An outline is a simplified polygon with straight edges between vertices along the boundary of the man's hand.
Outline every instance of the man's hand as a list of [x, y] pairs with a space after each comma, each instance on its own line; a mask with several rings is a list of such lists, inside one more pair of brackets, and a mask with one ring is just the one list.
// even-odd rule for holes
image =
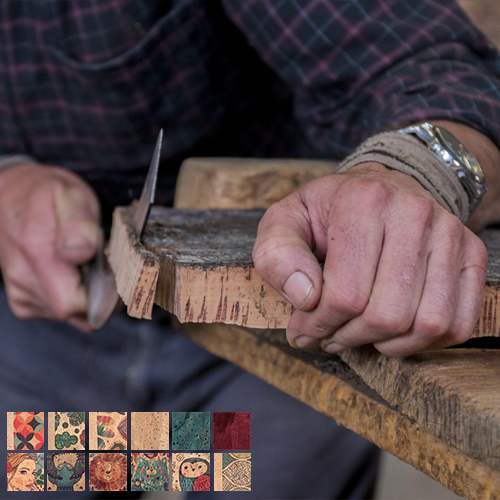
[[[296, 307], [288, 326], [287, 339], [292, 346], [302, 348], [311, 346], [317, 340], [327, 352], [338, 353], [349, 347], [373, 343], [379, 351], [390, 356], [406, 356], [428, 348], [440, 348], [464, 342], [470, 338], [480, 313], [487, 268], [487, 254], [484, 244], [454, 216], [449, 213], [415, 180], [405, 174], [390, 170], [378, 163], [366, 163], [350, 169], [345, 173], [332, 175], [310, 182], [298, 191], [268, 209], [260, 224], [253, 254], [256, 269], [269, 284]], [[317, 260], [325, 262], [323, 273]]]
[[74, 174], [59, 168], [28, 164], [17, 166], [0, 174], [0, 264], [10, 306], [16, 316], [27, 319], [44, 318], [65, 321], [85, 331], [91, 331], [85, 315], [87, 305], [79, 271], [77, 266], [91, 259], [96, 250], [100, 219], [100, 209], [98, 201], [92, 189]]

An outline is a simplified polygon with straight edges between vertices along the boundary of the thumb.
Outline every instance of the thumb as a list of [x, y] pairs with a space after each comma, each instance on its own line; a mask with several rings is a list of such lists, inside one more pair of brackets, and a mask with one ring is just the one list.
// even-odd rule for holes
[[313, 238], [311, 227], [306, 208], [298, 195], [295, 193], [270, 207], [266, 212], [259, 225], [257, 237], [253, 251], [253, 260], [257, 271], [268, 284], [298, 309], [306, 311], [313, 309], [320, 299], [323, 280], [321, 267], [312, 252]]
[[89, 261], [96, 253], [100, 231], [100, 215], [99, 204], [95, 195], [84, 187], [65, 187], [58, 193], [55, 200], [57, 220], [57, 234], [56, 238], [57, 252], [60, 258], [68, 263], [76, 265]]

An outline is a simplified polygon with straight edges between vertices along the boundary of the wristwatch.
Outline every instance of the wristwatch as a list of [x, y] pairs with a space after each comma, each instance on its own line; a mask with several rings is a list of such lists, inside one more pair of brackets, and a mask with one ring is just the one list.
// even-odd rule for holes
[[468, 195], [469, 201], [469, 217], [482, 199], [487, 190], [484, 175], [479, 164], [476, 159], [468, 149], [453, 135], [444, 128], [427, 123], [398, 130], [401, 133], [411, 135], [418, 139], [432, 151], [447, 166], [455, 173]]

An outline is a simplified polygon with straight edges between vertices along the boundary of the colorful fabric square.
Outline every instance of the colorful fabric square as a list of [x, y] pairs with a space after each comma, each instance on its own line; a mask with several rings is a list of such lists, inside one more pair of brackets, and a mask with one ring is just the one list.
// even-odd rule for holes
[[210, 491], [210, 455], [207, 453], [172, 453], [172, 491]]
[[169, 458], [168, 454], [162, 453], [131, 453], [131, 491], [165, 491], [169, 489]]
[[48, 417], [48, 449], [53, 450], [85, 450], [86, 439], [85, 418], [85, 412], [49, 412]]
[[169, 412], [131, 412], [131, 450], [169, 450]]
[[91, 453], [89, 460], [89, 490], [94, 491], [127, 491], [127, 455], [124, 453]]
[[251, 450], [251, 412], [214, 412], [213, 417], [213, 422], [214, 442], [213, 449], [218, 450]]
[[44, 457], [43, 453], [22, 452], [24, 453], [7, 453], [7, 491], [43, 491], [45, 479], [44, 470]]
[[44, 448], [44, 412], [9, 412], [7, 416], [7, 449], [12, 450], [40, 450]]
[[172, 445], [173, 450], [210, 450], [210, 412], [174, 412], [172, 415], [172, 426], [173, 430]]
[[214, 491], [251, 491], [251, 453], [216, 453], [214, 456]]
[[46, 468], [47, 476], [47, 491], [62, 491], [69, 492], [85, 490], [85, 453], [73, 453], [59, 452], [57, 453], [47, 453], [47, 464]]
[[109, 450], [114, 451], [127, 449], [127, 412], [91, 412], [89, 415], [89, 442], [90, 450]]

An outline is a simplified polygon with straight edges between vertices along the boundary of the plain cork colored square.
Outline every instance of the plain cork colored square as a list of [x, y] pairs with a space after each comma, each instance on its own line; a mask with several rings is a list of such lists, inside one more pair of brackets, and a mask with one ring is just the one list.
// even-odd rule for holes
[[148, 450], [152, 450], [156, 451], [169, 449], [169, 412], [131, 412], [131, 450], [143, 451]]
[[236, 451], [251, 450], [251, 412], [213, 412], [213, 433], [214, 437], [213, 448], [215, 450]]
[[214, 453], [214, 491], [251, 491], [251, 453]]

